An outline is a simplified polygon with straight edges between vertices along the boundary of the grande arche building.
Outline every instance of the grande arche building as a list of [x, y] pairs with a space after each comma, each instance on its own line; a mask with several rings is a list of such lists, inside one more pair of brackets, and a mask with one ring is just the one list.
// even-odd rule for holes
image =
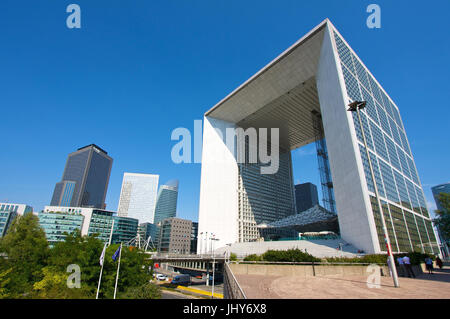
[[[214, 244], [216, 248], [238, 242], [254, 241], [259, 237], [257, 225], [274, 221], [295, 213], [295, 201], [291, 157], [291, 151], [322, 138], [326, 141], [327, 157], [331, 174], [335, 204], [342, 239], [367, 253], [379, 253], [386, 250], [379, 210], [357, 114], [348, 110], [348, 104], [354, 101], [366, 101], [366, 108], [362, 109], [361, 116], [393, 252], [402, 252], [415, 250], [438, 253], [436, 240], [421, 184], [397, 105], [393, 101], [330, 21], [326, 19], [204, 114], [204, 122], [199, 215], [199, 234], [213, 236], [217, 239]], [[260, 174], [261, 163], [238, 163], [235, 150], [229, 149], [225, 141], [226, 128], [279, 128], [279, 168], [277, 174]], [[317, 119], [320, 120], [321, 136], [318, 132]]]

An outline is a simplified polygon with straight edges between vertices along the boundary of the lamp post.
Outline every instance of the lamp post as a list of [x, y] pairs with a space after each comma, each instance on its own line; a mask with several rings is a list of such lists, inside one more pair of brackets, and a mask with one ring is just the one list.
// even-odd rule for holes
[[361, 131], [369, 165], [371, 175], [379, 209], [382, 225], [385, 242], [392, 274], [395, 287], [399, 287], [398, 277], [394, 259], [391, 248], [390, 240], [388, 234], [383, 212], [381, 201], [379, 196], [378, 189], [372, 165], [369, 151], [363, 126], [360, 114], [360, 110], [366, 106], [366, 101], [354, 101], [348, 105], [349, 107], [348, 111], [352, 112], [356, 112], [360, 126]]
[[199, 244], [199, 250], [201, 256], [202, 253], [202, 238], [203, 232], [201, 232], [197, 237]]
[[215, 263], [214, 246], [214, 241], [216, 241], [220, 239], [216, 239], [214, 233], [212, 239], [211, 237], [212, 243], [211, 242], [212, 247], [213, 259], [213, 264], [212, 266], [213, 270], [212, 287], [212, 291], [211, 298], [214, 299], [214, 295], [215, 279]]

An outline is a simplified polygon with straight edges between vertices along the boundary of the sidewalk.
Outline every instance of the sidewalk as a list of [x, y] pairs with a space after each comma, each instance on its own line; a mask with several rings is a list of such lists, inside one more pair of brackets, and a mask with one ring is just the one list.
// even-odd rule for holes
[[326, 276], [304, 277], [282, 276], [244, 275], [235, 275], [238, 281], [249, 299], [259, 298], [266, 299], [280, 299], [284, 298], [303, 299], [421, 299], [450, 299], [450, 267], [447, 266], [442, 269], [435, 269], [434, 274], [430, 275], [426, 273], [421, 275], [416, 278], [399, 278], [400, 287], [395, 289], [391, 277], [381, 277], [380, 288], [369, 288], [367, 284], [368, 276], [354, 276], [340, 277]]

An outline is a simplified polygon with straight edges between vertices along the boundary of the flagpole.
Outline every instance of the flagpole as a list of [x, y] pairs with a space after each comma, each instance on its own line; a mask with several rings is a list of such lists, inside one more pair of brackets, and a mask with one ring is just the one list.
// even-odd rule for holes
[[117, 286], [119, 274], [120, 266], [121, 256], [122, 248], [122, 244], [121, 242], [119, 254], [119, 258], [117, 272], [115, 286], [114, 295], [114, 299], [116, 299]]
[[112, 224], [110, 232], [109, 242], [108, 246], [112, 245], [111, 244], [113, 232], [114, 226], [114, 218], [112, 221]]
[[99, 291], [101, 282], [102, 274], [104, 263], [104, 257], [105, 257], [104, 255], [106, 251], [106, 242], [105, 244], [102, 252], [103, 258], [101, 265], [101, 270], [99, 278], [98, 286], [96, 295], [96, 299], [98, 299]]

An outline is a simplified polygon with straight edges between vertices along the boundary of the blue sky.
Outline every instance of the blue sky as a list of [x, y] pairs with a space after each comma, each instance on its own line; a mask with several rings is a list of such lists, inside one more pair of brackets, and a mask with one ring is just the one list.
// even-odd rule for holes
[[[49, 204], [55, 183], [61, 179], [67, 155], [81, 146], [94, 143], [107, 150], [114, 160], [106, 202], [109, 209], [116, 210], [124, 171], [159, 174], [162, 182], [175, 178], [180, 180], [178, 213], [180, 217], [197, 220], [200, 177], [200, 164], [173, 164], [169, 153], [175, 142], [170, 140], [171, 131], [179, 126], [193, 129], [193, 119], [200, 119], [206, 111], [324, 19], [329, 17], [399, 107], [428, 201], [433, 202], [430, 187], [450, 180], [448, 162], [450, 155], [448, 127], [450, 120], [449, 102], [450, 45], [447, 20], [450, 13], [450, 2], [396, 1], [375, 1], [381, 8], [381, 29], [369, 29], [366, 25], [366, 6], [374, 1], [349, 0], [335, 1], [260, 1], [213, 0], [155, 1], [47, 0], [33, 1], [1, 0], [0, 5], [0, 115], [2, 126], [0, 137], [0, 200], [31, 204], [37, 211]], [[309, 173], [317, 164], [311, 146], [294, 154], [295, 181], [317, 181], [317, 174]], [[81, 29], [67, 29], [66, 24], [66, 8], [71, 2], [81, 6]]]

